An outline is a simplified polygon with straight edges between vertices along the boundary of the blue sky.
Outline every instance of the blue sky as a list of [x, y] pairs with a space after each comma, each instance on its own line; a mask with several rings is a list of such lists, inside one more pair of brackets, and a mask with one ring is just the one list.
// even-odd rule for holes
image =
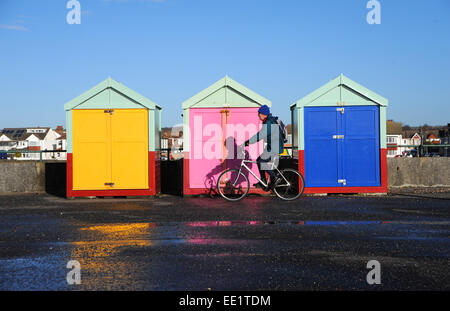
[[274, 114], [290, 123], [289, 105], [342, 73], [361, 84], [389, 99], [388, 118], [411, 125], [428, 124], [445, 124], [450, 122], [450, 0], [381, 0], [381, 25], [369, 25], [366, 21], [366, 0], [278, 0], [79, 0], [83, 12], [80, 25], [67, 25], [66, 20], [66, 0], [0, 0], [0, 127], [41, 126], [54, 126], [65, 123], [63, 104], [110, 76], [163, 106], [163, 127], [181, 123], [181, 102], [227, 75], [272, 101]]

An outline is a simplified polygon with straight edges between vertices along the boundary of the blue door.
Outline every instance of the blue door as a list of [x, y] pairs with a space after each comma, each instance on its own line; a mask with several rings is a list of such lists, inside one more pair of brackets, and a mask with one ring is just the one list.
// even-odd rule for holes
[[379, 108], [375, 106], [348, 106], [346, 107], [306, 107], [304, 113], [305, 161], [305, 182], [307, 187], [351, 187], [380, 186], [379, 115]]
[[344, 139], [342, 140], [343, 144], [342, 153], [342, 170], [343, 174], [342, 179], [346, 179], [346, 187], [381, 186], [380, 173], [380, 151], [379, 128], [379, 108], [376, 106], [354, 106], [352, 107], [345, 107], [344, 114], [342, 114], [342, 124]]
[[308, 187], [335, 187], [339, 186], [338, 181], [338, 140], [333, 138], [341, 124], [341, 119], [335, 107], [313, 107], [309, 108], [305, 108], [304, 116], [305, 142], [305, 185]]

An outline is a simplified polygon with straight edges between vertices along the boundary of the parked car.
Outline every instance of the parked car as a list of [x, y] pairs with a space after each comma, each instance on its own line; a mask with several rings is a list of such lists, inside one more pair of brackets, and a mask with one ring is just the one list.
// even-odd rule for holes
[[414, 150], [410, 150], [406, 152], [405, 151], [404, 157], [417, 157], [417, 150], [413, 149]]
[[1, 152], [0, 155], [0, 160], [7, 160], [8, 158], [8, 157], [7, 153]]

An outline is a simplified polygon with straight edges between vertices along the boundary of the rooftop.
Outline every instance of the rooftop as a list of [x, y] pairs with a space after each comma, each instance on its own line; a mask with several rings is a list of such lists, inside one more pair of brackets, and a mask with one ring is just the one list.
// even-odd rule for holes
[[50, 127], [30, 127], [28, 128], [5, 128], [2, 130], [0, 135], [4, 135], [10, 139], [11, 140], [19, 141], [21, 140], [25, 140], [32, 135], [35, 135], [38, 139], [43, 140], [47, 134], [50, 129]]

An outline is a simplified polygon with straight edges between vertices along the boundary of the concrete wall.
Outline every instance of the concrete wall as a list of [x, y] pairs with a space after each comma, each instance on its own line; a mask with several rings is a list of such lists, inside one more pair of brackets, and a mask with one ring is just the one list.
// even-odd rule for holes
[[37, 161], [14, 161], [0, 160], [0, 193], [5, 192], [45, 192], [45, 163]]
[[427, 158], [389, 158], [387, 162], [388, 166], [388, 184], [390, 187], [395, 186], [446, 186], [450, 187], [450, 157], [434, 157], [430, 158], [426, 157]]
[[[66, 179], [65, 162], [63, 161], [58, 162], [18, 161], [12, 161], [0, 160], [0, 193], [21, 192], [46, 192], [60, 196], [65, 196]], [[445, 186], [450, 187], [450, 158], [442, 158], [389, 158], [387, 162], [388, 166], [388, 184], [390, 187], [394, 186]], [[182, 181], [182, 167], [178, 165], [170, 171], [162, 170], [162, 175], [174, 175], [178, 169]], [[167, 179], [167, 176], [162, 176], [162, 180]], [[167, 163], [172, 165], [177, 163]]]

